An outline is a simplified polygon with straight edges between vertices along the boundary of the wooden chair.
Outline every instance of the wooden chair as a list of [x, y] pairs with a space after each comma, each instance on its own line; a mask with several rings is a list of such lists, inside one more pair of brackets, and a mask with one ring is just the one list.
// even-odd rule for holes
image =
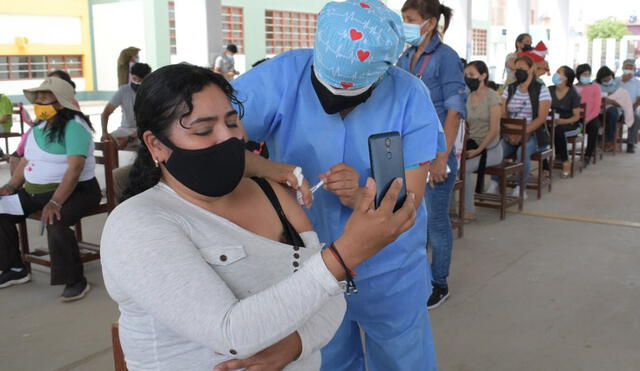
[[[106, 186], [106, 199], [102, 202], [93, 210], [84, 217], [87, 217], [104, 213], [110, 213], [116, 205], [113, 175], [114, 166], [117, 161], [117, 152], [115, 146], [109, 141], [95, 143], [95, 149], [102, 152], [101, 156], [95, 155], [96, 164], [100, 164], [104, 165], [104, 169]], [[49, 254], [47, 250], [38, 249], [34, 251], [30, 251], [28, 237], [26, 220], [22, 220], [19, 224], [20, 243], [24, 262], [30, 269], [30, 263], [51, 267], [51, 262], [43, 257]], [[99, 259], [100, 258], [99, 245], [94, 243], [88, 242], [83, 240], [82, 229], [82, 221], [80, 220], [75, 226], [75, 233], [80, 251], [81, 259], [83, 263]], [[41, 220], [41, 211], [28, 216], [28, 219]]]
[[458, 177], [454, 185], [453, 192], [458, 192], [458, 205], [457, 218], [452, 218], [452, 227], [457, 228], [458, 238], [462, 238], [464, 235], [464, 212], [465, 194], [466, 172], [466, 157], [468, 133], [468, 125], [465, 120], [465, 133], [463, 139], [463, 148], [461, 153]]
[[[581, 174], [584, 166], [583, 164], [586, 147], [585, 141], [586, 135], [586, 103], [580, 103], [580, 121], [584, 124], [577, 135], [566, 138], [567, 144], [571, 146], [570, 155], [571, 166], [570, 177], [574, 178], [576, 166]], [[560, 162], [554, 164], [554, 168], [558, 168], [562, 169], [562, 163]], [[576, 162], [576, 157], [579, 157], [580, 162]]]
[[[549, 146], [546, 150], [532, 154], [531, 161], [536, 161], [538, 165], [538, 172], [537, 177], [530, 180], [527, 185], [527, 189], [532, 189], [537, 191], [537, 199], [540, 199], [542, 194], [542, 190], [546, 185], [548, 188], [548, 192], [552, 192], [552, 184], [553, 174], [552, 167], [554, 159], [555, 137], [555, 123], [554, 110], [550, 109], [547, 118], [546, 124], [550, 133], [551, 142]], [[543, 166], [545, 159], [549, 166], [549, 176], [545, 178]]]
[[17, 116], [19, 120], [20, 126], [20, 132], [16, 132], [0, 133], [0, 138], [4, 138], [5, 146], [5, 156], [0, 159], [0, 161], [8, 161], [10, 153], [9, 148], [9, 138], [21, 137], [24, 133], [24, 122], [22, 112], [25, 109], [21, 103], [17, 103], [13, 104], [12, 111], [12, 116]]
[[593, 158], [593, 164], [597, 164], [598, 156], [600, 160], [603, 160], [605, 150], [606, 140], [606, 130], [607, 126], [606, 113], [606, 107], [605, 98], [602, 98], [601, 101], [600, 114], [599, 112], [600, 118], [600, 123], [599, 136], [602, 135], [602, 140], [600, 141], [600, 145], [596, 145], [594, 149]]
[[[493, 166], [485, 168], [485, 174], [499, 176], [499, 185], [500, 195], [484, 194], [476, 194], [476, 206], [496, 209], [500, 209], [500, 220], [506, 219], [506, 209], [511, 206], [518, 204], [519, 210], [523, 210], [524, 198], [524, 194], [526, 186], [524, 182], [525, 175], [523, 162], [505, 160], [499, 165]], [[501, 135], [519, 135], [521, 139], [520, 147], [522, 160], [526, 158], [526, 147], [528, 139], [527, 132], [527, 122], [523, 119], [513, 119], [501, 118]], [[507, 190], [507, 183], [510, 177], [518, 176], [521, 184], [518, 197], [509, 196], [506, 194]]]
[[[586, 103], [580, 103], [580, 120], [583, 124], [581, 129], [578, 135], [571, 137], [567, 138], [567, 142], [571, 145], [571, 176], [573, 179], [575, 172], [576, 166], [581, 174], [584, 166], [584, 158], [586, 150], [586, 127], [588, 123], [586, 121]], [[576, 163], [576, 156], [579, 156], [580, 161]], [[580, 149], [578, 152], [578, 144]]]
[[111, 328], [113, 353], [114, 361], [115, 371], [128, 371], [127, 367], [120, 341], [119, 336], [119, 327], [118, 323], [113, 323]]

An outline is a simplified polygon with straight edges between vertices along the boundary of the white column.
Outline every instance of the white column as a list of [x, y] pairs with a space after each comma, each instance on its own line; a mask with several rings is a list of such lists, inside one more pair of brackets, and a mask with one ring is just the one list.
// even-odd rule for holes
[[553, 8], [550, 10], [551, 20], [550, 45], [548, 45], [549, 53], [548, 60], [552, 71], [563, 65], [570, 65], [572, 61], [569, 58], [569, 0], [556, 0], [546, 3]]
[[593, 40], [592, 41], [592, 71], [596, 71], [601, 67], [602, 47], [602, 39], [595, 39]]
[[513, 52], [516, 37], [522, 33], [528, 33], [530, 29], [530, 21], [531, 8], [529, 0], [509, 0], [507, 3], [507, 14], [506, 18], [507, 22], [507, 49], [509, 52]]
[[[610, 67], [608, 68], [614, 69], [616, 65], [616, 58], [617, 60], [616, 52], [616, 48], [617, 40], [614, 38], [609, 38], [607, 39], [606, 40], [606, 45], [605, 64]], [[620, 65], [622, 65], [622, 61], [625, 59], [620, 59]]]
[[222, 53], [222, 39], [221, 4], [220, 0], [175, 0], [175, 7], [176, 29], [176, 39], [177, 55], [174, 59], [180, 62], [187, 62], [202, 66], [212, 66], [216, 57]]
[[471, 54], [472, 31], [471, 20], [471, 0], [446, 0], [441, 3], [453, 9], [453, 16], [447, 32], [446, 32], [444, 40], [446, 44], [452, 47], [459, 55], [462, 58], [468, 59]]

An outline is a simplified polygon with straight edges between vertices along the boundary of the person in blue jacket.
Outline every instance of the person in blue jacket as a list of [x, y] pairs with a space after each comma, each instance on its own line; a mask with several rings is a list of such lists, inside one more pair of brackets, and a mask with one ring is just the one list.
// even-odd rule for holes
[[[402, 51], [405, 40], [401, 18], [378, 0], [349, 0], [328, 3], [319, 14], [314, 48], [289, 51], [265, 62], [236, 79], [233, 85], [245, 107], [244, 124], [250, 139], [267, 142], [273, 160], [299, 165], [311, 184], [325, 179], [325, 189], [314, 193], [315, 201], [308, 213], [321, 239], [329, 244], [341, 234], [367, 176], [371, 176], [368, 148], [368, 136], [382, 132], [397, 131], [402, 135], [407, 191], [416, 193], [417, 216], [415, 226], [369, 261], [357, 268], [355, 280], [359, 293], [347, 296], [348, 309], [343, 322], [332, 341], [323, 349], [322, 370], [364, 371], [366, 357], [369, 370], [436, 370], [434, 343], [425, 302], [430, 294], [430, 273], [424, 247], [427, 240], [426, 209], [422, 200], [428, 168], [426, 164], [445, 148], [444, 137], [436, 111], [430, 101], [428, 90], [418, 79], [394, 65]], [[361, 342], [360, 329], [365, 333], [366, 356]]]
[[463, 67], [458, 54], [449, 46], [443, 43], [442, 36], [437, 30], [439, 17], [444, 16], [444, 25], [443, 34], [448, 29], [452, 15], [452, 9], [441, 4], [438, 0], [407, 0], [403, 6], [402, 13], [407, 29], [407, 42], [412, 46], [406, 50], [398, 62], [397, 66], [417, 76], [428, 88], [434, 105], [446, 136], [447, 147], [445, 151], [440, 150], [430, 167], [430, 183], [426, 188], [425, 200], [428, 212], [428, 242], [432, 249], [432, 292], [427, 305], [430, 310], [442, 304], [449, 296], [447, 280], [450, 268], [453, 243], [452, 229], [448, 213], [450, 197], [455, 184], [458, 165], [454, 145], [461, 119], [466, 117], [466, 97]]

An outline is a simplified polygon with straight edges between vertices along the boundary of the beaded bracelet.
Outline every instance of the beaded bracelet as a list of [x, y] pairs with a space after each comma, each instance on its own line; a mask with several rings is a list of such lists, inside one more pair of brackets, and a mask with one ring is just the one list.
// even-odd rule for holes
[[62, 205], [52, 199], [50, 199], [49, 202], [50, 203], [57, 207], [58, 208], [62, 208]]
[[348, 268], [338, 251], [334, 243], [329, 246], [329, 249], [341, 265], [345, 271], [347, 285], [346, 290], [347, 295], [349, 296], [353, 293], [357, 295], [358, 291], [353, 277], [358, 275], [355, 272]]

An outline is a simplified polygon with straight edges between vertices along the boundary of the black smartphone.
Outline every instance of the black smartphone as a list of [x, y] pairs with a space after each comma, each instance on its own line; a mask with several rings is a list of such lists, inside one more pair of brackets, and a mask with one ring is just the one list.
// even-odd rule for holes
[[371, 135], [368, 139], [370, 162], [372, 175], [376, 183], [376, 188], [375, 207], [378, 208], [381, 202], [392, 183], [397, 178], [403, 178], [403, 183], [402, 188], [395, 205], [394, 211], [400, 208], [403, 204], [406, 198], [406, 184], [403, 155], [403, 150], [402, 139], [399, 133], [395, 131]]

